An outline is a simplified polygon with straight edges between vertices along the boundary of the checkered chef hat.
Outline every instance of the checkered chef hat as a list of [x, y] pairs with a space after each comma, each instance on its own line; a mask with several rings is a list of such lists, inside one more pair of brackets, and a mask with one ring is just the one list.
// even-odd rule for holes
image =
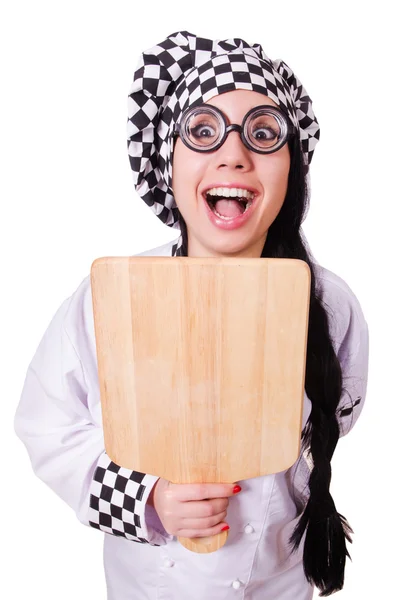
[[211, 40], [183, 31], [168, 36], [165, 40], [142, 54], [138, 62], [128, 100], [128, 150], [136, 191], [165, 225], [178, 228], [179, 212], [172, 192], [172, 181], [173, 131], [185, 108], [202, 103], [219, 94], [236, 89], [253, 90], [267, 95], [286, 113], [299, 132], [306, 165], [310, 164], [315, 146], [319, 139], [320, 129], [312, 108], [311, 100], [303, 86], [288, 66], [281, 60], [270, 61], [259, 44], [251, 46], [242, 39]]

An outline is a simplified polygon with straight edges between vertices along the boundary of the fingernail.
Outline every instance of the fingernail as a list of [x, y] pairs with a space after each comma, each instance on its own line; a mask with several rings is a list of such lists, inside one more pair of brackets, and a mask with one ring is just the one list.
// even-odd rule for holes
[[227, 525], [225, 526], [221, 529], [221, 531], [225, 531], [230, 529], [231, 528]]
[[235, 494], [241, 491], [242, 488], [238, 485], [236, 485], [233, 489], [233, 493]]

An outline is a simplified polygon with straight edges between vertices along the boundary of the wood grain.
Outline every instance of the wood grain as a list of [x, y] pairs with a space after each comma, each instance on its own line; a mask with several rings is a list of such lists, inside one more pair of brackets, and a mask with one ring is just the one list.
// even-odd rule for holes
[[[310, 270], [306, 263], [296, 259], [155, 257], [103, 257], [93, 262], [91, 278], [98, 366], [106, 452], [115, 463], [127, 468], [162, 477], [174, 483], [232, 482], [282, 471], [290, 467], [299, 457], [310, 293]], [[213, 538], [180, 539], [181, 543], [196, 552], [210, 552], [224, 544], [228, 536], [225, 532]]]

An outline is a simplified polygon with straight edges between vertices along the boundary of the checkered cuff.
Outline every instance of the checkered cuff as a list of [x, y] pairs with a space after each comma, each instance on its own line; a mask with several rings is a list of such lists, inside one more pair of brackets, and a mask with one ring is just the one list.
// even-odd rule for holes
[[104, 532], [122, 537], [140, 543], [148, 543], [155, 546], [164, 545], [168, 539], [172, 538], [163, 528], [159, 519], [150, 521], [145, 518], [147, 498], [158, 478], [154, 476], [127, 469], [116, 465], [104, 452], [99, 459], [92, 483], [90, 493], [89, 525]]

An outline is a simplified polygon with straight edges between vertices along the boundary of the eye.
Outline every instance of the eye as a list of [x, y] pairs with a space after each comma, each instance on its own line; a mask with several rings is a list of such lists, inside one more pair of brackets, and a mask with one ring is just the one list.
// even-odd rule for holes
[[262, 125], [264, 126], [258, 126], [253, 130], [252, 134], [254, 138], [255, 139], [259, 141], [263, 140], [270, 141], [274, 140], [278, 138], [278, 132], [274, 130], [274, 129], [267, 125]]
[[280, 139], [281, 133], [281, 126], [279, 120], [273, 115], [265, 111], [261, 112], [261, 114], [254, 114], [246, 125], [246, 136], [250, 139], [252, 144], [258, 148], [263, 149], [271, 148], [277, 144]]
[[216, 128], [210, 123], [202, 122], [194, 127], [190, 127], [190, 135], [197, 139], [204, 138], [210, 138], [216, 135]]

